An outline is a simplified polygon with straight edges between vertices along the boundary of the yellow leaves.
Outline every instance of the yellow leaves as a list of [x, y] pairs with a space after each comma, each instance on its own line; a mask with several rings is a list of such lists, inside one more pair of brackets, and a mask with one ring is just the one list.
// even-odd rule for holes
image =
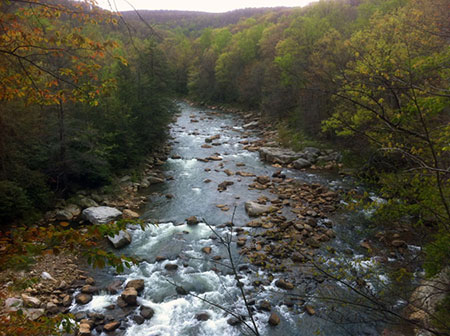
[[128, 62], [124, 57], [120, 56], [116, 56], [116, 57], [123, 65], [128, 66]]
[[60, 225], [63, 227], [67, 227], [71, 224], [67, 222], [62, 221], [64, 222], [60, 222]]

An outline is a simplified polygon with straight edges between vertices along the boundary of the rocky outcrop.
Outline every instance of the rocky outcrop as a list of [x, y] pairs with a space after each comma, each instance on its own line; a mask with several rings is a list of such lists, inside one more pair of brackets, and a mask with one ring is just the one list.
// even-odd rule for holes
[[274, 147], [261, 147], [259, 150], [260, 157], [265, 161], [271, 163], [288, 164], [300, 158], [301, 154], [295, 152], [290, 150]]
[[84, 218], [93, 224], [103, 224], [108, 223], [117, 219], [122, 216], [122, 212], [115, 208], [104, 206], [98, 207], [92, 207], [85, 209], [82, 213]]
[[291, 150], [277, 147], [260, 147], [259, 152], [261, 159], [270, 163], [276, 163], [284, 165], [291, 164], [294, 168], [299, 169], [309, 168], [311, 166], [318, 163], [337, 162], [341, 160], [341, 155], [333, 150], [323, 150], [313, 147], [306, 147], [300, 152], [295, 152]]
[[[446, 296], [450, 291], [450, 268], [446, 268], [433, 278], [428, 280], [423, 280], [419, 286], [414, 291], [411, 296], [408, 308], [411, 312], [408, 317], [419, 325], [421, 325], [426, 328], [431, 328], [431, 317], [435, 312], [438, 305]], [[429, 332], [422, 330], [416, 330], [416, 335], [426, 336], [433, 335]]]

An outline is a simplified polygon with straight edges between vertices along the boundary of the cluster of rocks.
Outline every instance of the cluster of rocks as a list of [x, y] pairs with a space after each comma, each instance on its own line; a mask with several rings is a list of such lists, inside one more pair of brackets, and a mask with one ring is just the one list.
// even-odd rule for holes
[[268, 267], [274, 270], [284, 271], [288, 262], [302, 263], [307, 261], [307, 256], [314, 256], [314, 250], [320, 247], [323, 242], [327, 242], [334, 238], [335, 234], [332, 228], [332, 223], [326, 216], [337, 209], [338, 194], [319, 184], [306, 184], [296, 182], [290, 179], [286, 179], [281, 182], [279, 176], [271, 179], [267, 176], [259, 176], [253, 182], [269, 189], [277, 197], [270, 199], [262, 195], [258, 200], [245, 203], [245, 208], [249, 216], [257, 218], [247, 223], [247, 227], [263, 229], [255, 233], [251, 239], [247, 238], [248, 231], [238, 230], [237, 244], [241, 247], [241, 253], [246, 255], [250, 262], [258, 266]]
[[[33, 283], [22, 292], [14, 292], [10, 297], [6, 299], [4, 308], [6, 312], [12, 312], [20, 310], [31, 320], [36, 320], [42, 316], [53, 316], [62, 313], [68, 313], [73, 302], [73, 293], [80, 289], [84, 285], [92, 284], [94, 280], [86, 276], [86, 272], [79, 269], [77, 258], [64, 255], [56, 256], [43, 256], [34, 266], [34, 270], [21, 274], [21, 278], [15, 278], [15, 282], [22, 283], [30, 282]], [[47, 268], [50, 271], [40, 271]]]
[[[135, 323], [140, 324], [153, 317], [154, 311], [152, 308], [141, 305], [137, 311], [136, 308], [138, 305], [138, 297], [143, 291], [145, 286], [143, 279], [135, 279], [127, 282], [125, 286], [123, 280], [117, 280], [108, 285], [104, 290], [111, 294], [116, 294], [120, 293], [116, 303], [107, 307], [107, 310], [112, 311], [117, 307], [121, 309], [123, 313], [119, 314], [123, 318], [117, 318], [112, 315], [106, 316], [104, 314], [80, 312], [75, 315], [75, 319], [79, 322], [79, 336], [90, 336], [94, 328], [98, 334], [102, 332], [110, 333], [118, 329], [123, 329], [127, 328], [126, 321], [129, 316]], [[76, 302], [80, 305], [84, 305], [90, 302], [95, 294], [99, 292], [100, 288], [94, 286], [92, 282], [81, 287], [80, 292], [75, 298]]]
[[162, 183], [166, 180], [160, 168], [164, 164], [171, 149], [168, 145], [154, 153], [146, 161], [145, 167], [142, 172], [142, 176], [139, 182], [132, 181], [132, 177], [128, 175], [124, 176], [116, 181], [116, 190], [112, 193], [108, 193], [101, 189], [93, 191], [82, 190], [78, 191], [76, 195], [67, 200], [60, 200], [56, 205], [56, 209], [46, 213], [43, 222], [65, 221], [66, 222], [81, 222], [85, 219], [82, 215], [84, 209], [102, 206], [115, 207], [122, 211], [124, 218], [128, 218], [132, 219], [139, 218], [139, 214], [136, 212], [146, 201], [146, 197], [138, 194], [138, 190], [147, 188], [152, 185]]

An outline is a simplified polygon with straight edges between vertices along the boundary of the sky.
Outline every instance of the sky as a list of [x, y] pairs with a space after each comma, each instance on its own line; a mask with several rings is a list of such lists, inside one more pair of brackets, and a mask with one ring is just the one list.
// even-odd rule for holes
[[273, 7], [284, 6], [288, 7], [303, 6], [315, 0], [97, 0], [99, 6], [108, 9], [112, 7], [115, 12], [117, 6], [118, 11], [133, 10], [133, 6], [137, 9], [141, 9], [160, 10], [160, 9], [175, 10], [206, 11], [204, 12], [224, 12], [236, 9], [252, 7]]

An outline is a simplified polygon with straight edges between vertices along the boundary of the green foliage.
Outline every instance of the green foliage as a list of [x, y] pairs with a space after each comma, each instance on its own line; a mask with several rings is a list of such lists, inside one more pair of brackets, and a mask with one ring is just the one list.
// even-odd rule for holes
[[425, 250], [427, 258], [424, 264], [424, 267], [428, 276], [431, 277], [437, 274], [444, 268], [448, 265], [448, 261], [450, 257], [450, 234], [446, 232], [442, 232], [434, 237], [434, 241], [425, 246]]
[[5, 222], [10, 221], [18, 217], [23, 217], [31, 208], [30, 202], [24, 190], [20, 186], [13, 182], [9, 181], [0, 181], [0, 222]]
[[449, 332], [449, 327], [448, 322], [450, 318], [450, 296], [448, 293], [443, 300], [437, 305], [436, 310], [432, 319], [432, 323], [433, 325], [436, 329], [444, 334]]
[[317, 147], [321, 147], [321, 144], [317, 141], [312, 139], [307, 136], [303, 132], [290, 128], [287, 123], [284, 122], [279, 124], [277, 129], [278, 131], [278, 139], [283, 147], [291, 148], [295, 151], [299, 151], [303, 150], [307, 146]]

